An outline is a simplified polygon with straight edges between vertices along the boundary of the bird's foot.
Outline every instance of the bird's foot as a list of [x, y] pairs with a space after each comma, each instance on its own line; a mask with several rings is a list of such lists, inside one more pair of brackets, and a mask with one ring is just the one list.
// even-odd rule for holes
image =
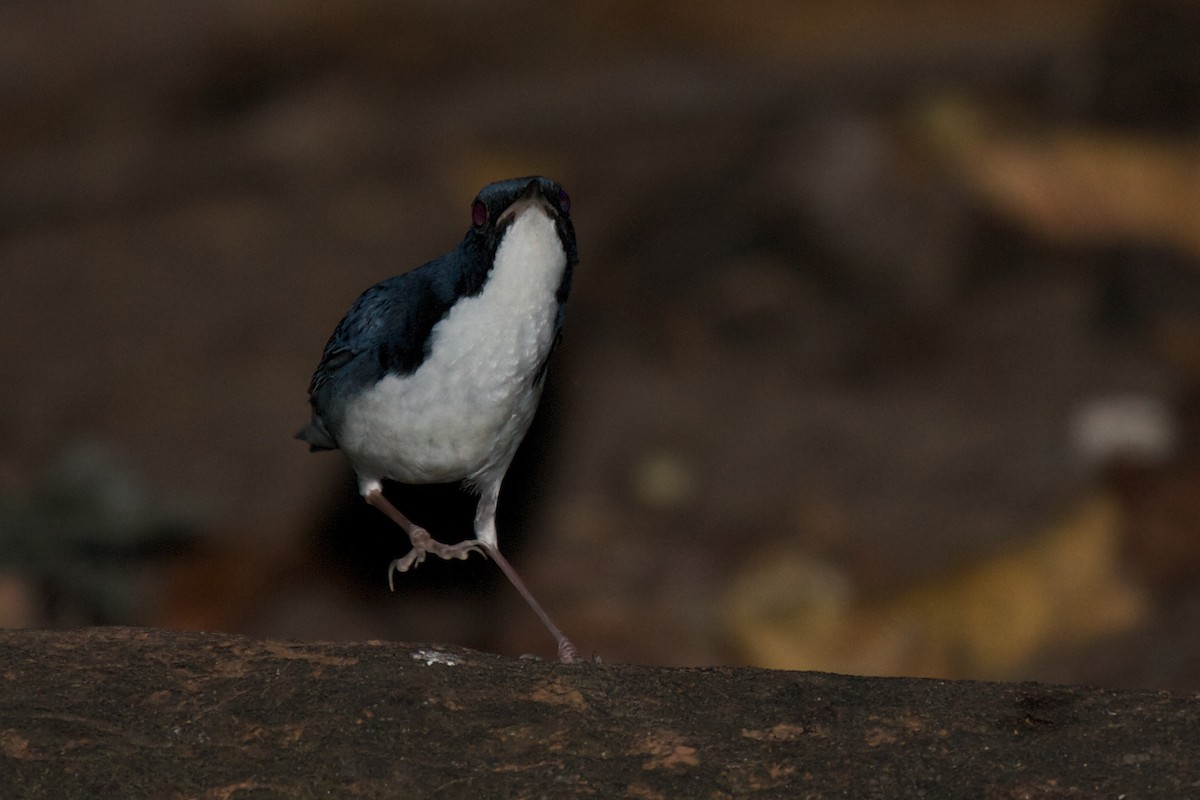
[[578, 652], [574, 645], [564, 636], [559, 640], [557, 648], [557, 653], [560, 663], [567, 664], [571, 664], [580, 663]]
[[486, 556], [487, 552], [483, 543], [475, 539], [463, 541], [452, 545], [447, 545], [436, 540], [423, 528], [414, 526], [408, 533], [413, 549], [404, 556], [391, 561], [388, 570], [389, 588], [394, 590], [393, 577], [395, 572], [405, 572], [423, 562], [427, 554], [432, 554], [446, 560], [455, 559], [465, 560], [474, 551]]

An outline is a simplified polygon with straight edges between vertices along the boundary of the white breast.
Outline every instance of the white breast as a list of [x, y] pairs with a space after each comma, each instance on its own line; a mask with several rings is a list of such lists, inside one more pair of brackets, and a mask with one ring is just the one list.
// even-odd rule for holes
[[553, 221], [540, 206], [530, 203], [520, 209], [498, 248], [492, 272], [479, 295], [459, 301], [433, 329], [430, 355], [416, 371], [405, 377], [389, 376], [349, 404], [339, 444], [364, 481], [385, 477], [409, 483], [447, 482], [468, 479], [482, 484], [502, 477], [533, 417], [541, 393], [532, 378], [552, 347], [557, 306], [555, 297], [567, 260]]

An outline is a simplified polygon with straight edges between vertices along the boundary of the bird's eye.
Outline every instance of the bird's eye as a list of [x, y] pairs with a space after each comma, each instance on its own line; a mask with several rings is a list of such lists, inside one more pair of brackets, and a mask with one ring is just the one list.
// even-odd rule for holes
[[472, 220], [475, 227], [482, 227], [488, 220], [488, 210], [486, 205], [483, 201], [477, 200], [472, 204]]
[[565, 190], [559, 189], [559, 204], [562, 212], [569, 213], [570, 209], [570, 198], [568, 194]]

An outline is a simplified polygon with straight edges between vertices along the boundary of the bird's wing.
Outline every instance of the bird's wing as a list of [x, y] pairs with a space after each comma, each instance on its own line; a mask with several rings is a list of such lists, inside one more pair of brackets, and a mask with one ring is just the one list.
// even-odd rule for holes
[[459, 251], [452, 251], [409, 272], [383, 281], [369, 288], [358, 297], [331, 335], [308, 388], [314, 419], [299, 435], [319, 450], [336, 446], [343, 408], [350, 398], [363, 389], [374, 385], [386, 375], [405, 376], [415, 371], [429, 355], [432, 329], [448, 312], [458, 298], [479, 292], [486, 272], [469, 268], [469, 263]]
[[[406, 375], [416, 370], [428, 355], [430, 335], [435, 324], [445, 316], [454, 302], [457, 287], [443, 257], [402, 275], [380, 282], [360, 295], [340, 322], [328, 342], [309, 388], [309, 394], [315, 398], [335, 374], [351, 383], [379, 380], [386, 374]], [[352, 385], [343, 389], [358, 388]]]
[[338, 446], [335, 434], [345, 400], [356, 389], [367, 383], [373, 371], [369, 366], [388, 318], [395, 309], [385, 281], [370, 288], [360, 295], [339, 323], [325, 346], [321, 360], [312, 377], [308, 390], [312, 414], [310, 422], [296, 434], [296, 438], [308, 442], [312, 451], [334, 449]]
[[[297, 438], [307, 441], [313, 450], [336, 449], [342, 413], [348, 399], [360, 390], [373, 384], [389, 373], [404, 375], [413, 371], [424, 360], [429, 331], [441, 315], [437, 310], [440, 306], [449, 307], [449, 302], [439, 303], [430, 298], [428, 272], [415, 271], [375, 284], [359, 296], [339, 323], [328, 341], [308, 389], [313, 414], [310, 423], [297, 434]], [[438, 317], [428, 322], [431, 313], [438, 313]]]
[[375, 348], [390, 315], [394, 310], [395, 303], [390, 296], [385, 281], [371, 287], [358, 297], [345, 316], [341, 319], [327, 343], [308, 390], [311, 396], [316, 396], [332, 377], [354, 360]]

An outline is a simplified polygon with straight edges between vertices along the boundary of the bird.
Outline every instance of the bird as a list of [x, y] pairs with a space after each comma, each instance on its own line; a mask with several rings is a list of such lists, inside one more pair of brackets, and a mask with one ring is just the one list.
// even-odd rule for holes
[[[555, 181], [539, 175], [497, 181], [482, 188], [470, 205], [470, 227], [457, 248], [410, 271], [374, 284], [356, 299], [329, 338], [308, 389], [312, 420], [295, 435], [314, 451], [341, 449], [355, 472], [361, 496], [406, 531], [412, 549], [387, 567], [390, 587], [395, 574], [416, 567], [430, 554], [446, 559], [465, 559], [475, 551], [494, 561], [556, 640], [558, 659], [564, 663], [578, 662], [578, 651], [540, 605], [497, 546], [496, 508], [503, 478], [534, 417], [546, 379], [549, 359], [561, 340], [565, 306], [578, 256], [568, 193]], [[472, 537], [454, 544], [443, 543], [402, 514], [384, 495], [384, 479], [407, 484], [461, 483], [478, 495]]]

